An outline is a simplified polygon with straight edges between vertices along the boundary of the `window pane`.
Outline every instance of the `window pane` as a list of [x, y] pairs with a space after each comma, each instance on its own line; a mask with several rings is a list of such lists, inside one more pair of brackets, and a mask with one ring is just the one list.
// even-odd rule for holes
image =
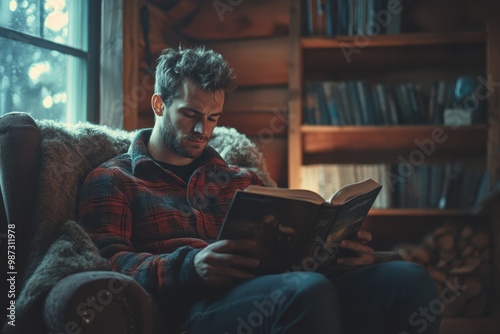
[[63, 0], [44, 0], [44, 23], [42, 31], [42, 38], [61, 44], [81, 49], [86, 51], [87, 49], [86, 37], [87, 29], [84, 18], [87, 16], [86, 11], [82, 0], [73, 0], [69, 1]]
[[[1, 26], [38, 37], [61, 44], [87, 51], [87, 30], [86, 17], [88, 16], [86, 5], [83, 0], [6, 0], [0, 0], [0, 26]], [[42, 18], [43, 25], [40, 24]]]
[[0, 26], [1, 26], [25, 33], [40, 37], [40, 15], [39, 0], [0, 0]]
[[85, 62], [75, 57], [44, 49], [0, 37], [0, 49], [5, 52], [0, 53], [0, 114], [12, 111], [24, 111], [30, 113], [35, 119], [49, 119], [72, 123], [85, 119], [86, 111], [86, 75]]

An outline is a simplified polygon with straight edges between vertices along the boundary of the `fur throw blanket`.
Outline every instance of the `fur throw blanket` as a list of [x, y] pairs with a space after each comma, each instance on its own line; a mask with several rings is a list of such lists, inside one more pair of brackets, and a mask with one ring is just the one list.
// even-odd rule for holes
[[[81, 185], [87, 174], [98, 165], [127, 150], [134, 133], [86, 123], [70, 126], [51, 121], [38, 121], [41, 137], [42, 163], [40, 182], [40, 191], [36, 209], [37, 229], [34, 233], [32, 245], [33, 255], [28, 266], [25, 282], [16, 301], [16, 327], [5, 325], [4, 329], [5, 333], [46, 333], [43, 318], [43, 304], [50, 289], [63, 278], [77, 272], [96, 270], [109, 270], [108, 262], [100, 257], [98, 251], [86, 233], [74, 222], [76, 211], [77, 196]], [[267, 185], [272, 186], [276, 185], [267, 172], [263, 156], [258, 147], [245, 136], [230, 128], [218, 127], [214, 132], [210, 145], [218, 151], [228, 164], [255, 170]]]

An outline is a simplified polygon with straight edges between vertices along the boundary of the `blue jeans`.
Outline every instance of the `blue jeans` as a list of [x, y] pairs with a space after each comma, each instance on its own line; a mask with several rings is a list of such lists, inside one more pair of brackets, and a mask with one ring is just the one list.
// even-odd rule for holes
[[269, 333], [380, 333], [388, 334], [427, 333], [438, 333], [442, 310], [439, 306], [434, 283], [424, 268], [411, 262], [395, 261], [355, 269], [332, 279], [314, 272], [293, 272], [282, 274], [261, 276], [234, 286], [230, 289], [213, 291], [191, 308], [183, 330], [189, 333], [246, 334]]

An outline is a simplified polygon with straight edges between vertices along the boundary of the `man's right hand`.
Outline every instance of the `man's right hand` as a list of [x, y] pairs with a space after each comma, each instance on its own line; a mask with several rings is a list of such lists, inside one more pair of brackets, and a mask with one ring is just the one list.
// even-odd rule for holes
[[[217, 287], [225, 285], [236, 280], [250, 279], [256, 276], [249, 272], [252, 269], [259, 267], [260, 262], [257, 258], [248, 256], [236, 255], [241, 253], [252, 254], [257, 254], [257, 242], [254, 240], [245, 239], [243, 240], [221, 240], [209, 245], [196, 254], [194, 261], [196, 271], [203, 281], [204, 285], [211, 287]], [[238, 268], [248, 268], [248, 272]]]

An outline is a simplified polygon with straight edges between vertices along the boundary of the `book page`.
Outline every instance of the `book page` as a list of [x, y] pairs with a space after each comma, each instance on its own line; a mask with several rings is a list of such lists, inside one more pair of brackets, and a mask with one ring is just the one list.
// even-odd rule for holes
[[359, 182], [350, 184], [342, 187], [330, 197], [327, 201], [333, 205], [340, 205], [344, 204], [355, 197], [369, 192], [382, 186], [374, 180], [370, 178]]
[[321, 204], [325, 202], [324, 198], [323, 198], [318, 194], [312, 191], [303, 189], [294, 189], [270, 187], [265, 187], [252, 185], [243, 190], [245, 192], [264, 195], [277, 197], [282, 198], [287, 198], [301, 200], [309, 202], [316, 204]]

